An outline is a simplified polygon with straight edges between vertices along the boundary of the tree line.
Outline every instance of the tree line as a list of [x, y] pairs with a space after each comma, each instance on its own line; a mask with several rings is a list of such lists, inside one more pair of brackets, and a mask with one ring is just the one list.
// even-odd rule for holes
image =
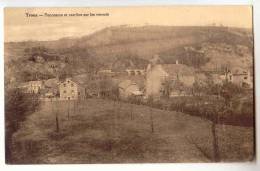
[[26, 94], [19, 90], [20, 89], [12, 88], [6, 88], [5, 91], [5, 155], [6, 163], [12, 163], [14, 158], [13, 153], [12, 146], [13, 142], [12, 137], [15, 132], [19, 129], [22, 122], [25, 121], [26, 117], [37, 110], [39, 106], [39, 102], [38, 95], [34, 94]]

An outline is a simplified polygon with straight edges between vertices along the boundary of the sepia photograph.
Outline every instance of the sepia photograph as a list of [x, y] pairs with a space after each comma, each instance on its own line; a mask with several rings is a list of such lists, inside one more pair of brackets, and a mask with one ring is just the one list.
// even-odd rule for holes
[[139, 163], [206, 163], [255, 162], [255, 134], [254, 39], [253, 24], [253, 8], [249, 5], [210, 5], [208, 6], [154, 6], [75, 8], [19, 8], [9, 7], [4, 9], [4, 50], [5, 160], [6, 164], [116, 164]]

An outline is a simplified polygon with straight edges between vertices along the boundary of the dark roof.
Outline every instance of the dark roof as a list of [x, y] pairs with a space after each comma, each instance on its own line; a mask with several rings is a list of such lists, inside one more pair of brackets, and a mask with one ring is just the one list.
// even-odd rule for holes
[[130, 86], [132, 85], [136, 85], [136, 86], [138, 85], [130, 80], [125, 80], [121, 82], [120, 82], [118, 86], [120, 88], [125, 90], [126, 89]]
[[83, 75], [78, 75], [71, 78], [67, 78], [61, 81], [60, 83], [62, 83], [66, 81], [66, 79], [68, 79], [75, 83], [76, 84], [80, 86], [87, 86], [85, 85], [89, 82], [88, 77], [86, 74], [81, 74]]

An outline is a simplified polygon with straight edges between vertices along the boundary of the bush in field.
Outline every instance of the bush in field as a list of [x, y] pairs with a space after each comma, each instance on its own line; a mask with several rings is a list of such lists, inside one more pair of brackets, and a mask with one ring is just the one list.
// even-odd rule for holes
[[233, 99], [231, 103], [232, 105], [228, 107], [225, 107], [225, 111], [223, 113], [221, 120], [221, 122], [225, 122], [229, 124], [236, 125], [253, 126], [254, 122], [254, 105], [253, 98], [246, 98], [241, 101], [236, 99]]
[[146, 103], [147, 105], [153, 108], [163, 109], [164, 103], [164, 102], [159, 100], [155, 100], [152, 96], [149, 96]]
[[19, 129], [20, 123], [24, 121], [25, 120], [27, 115], [35, 111], [39, 105], [39, 103], [37, 95], [30, 95], [22, 93], [19, 89], [6, 89], [5, 94], [5, 131], [6, 139], [5, 137], [6, 157], [6, 162], [11, 164], [12, 160], [12, 151], [11, 147], [12, 141], [12, 137], [13, 133], [17, 131]]
[[221, 89], [220, 94], [225, 100], [225, 102], [226, 106], [230, 106], [231, 105], [231, 101], [233, 97], [239, 94], [244, 94], [244, 89], [234, 84], [229, 82], [225, 82], [222, 86]]
[[133, 104], [138, 104], [138, 105], [142, 103], [142, 97], [130, 96], [129, 96], [127, 100], [127, 102], [129, 102]]
[[202, 82], [200, 82], [196, 80], [193, 84], [192, 88], [192, 92], [193, 96], [200, 96], [204, 93], [205, 89], [205, 87]]
[[186, 108], [188, 108], [188, 104], [186, 107], [186, 101], [185, 97], [177, 97], [179, 98], [175, 98], [175, 99], [171, 101], [170, 106], [170, 110], [182, 111]]
[[97, 89], [98, 87], [100, 97], [105, 98], [111, 99], [114, 100], [118, 100], [119, 96], [119, 92], [118, 88], [113, 82], [113, 81], [108, 78], [103, 78], [98, 82]]

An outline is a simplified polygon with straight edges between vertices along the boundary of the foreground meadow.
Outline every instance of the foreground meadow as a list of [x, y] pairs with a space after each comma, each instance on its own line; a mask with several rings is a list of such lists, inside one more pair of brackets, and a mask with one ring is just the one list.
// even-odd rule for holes
[[[13, 135], [13, 146], [15, 159], [16, 163], [70, 163], [74, 164], [79, 163], [146, 163], [157, 162], [161, 163], [170, 162], [213, 162], [212, 136], [210, 130], [210, 122], [201, 118], [185, 114], [180, 112], [161, 110], [142, 105], [138, 105], [109, 100], [99, 99], [88, 99], [83, 101], [64, 101], [42, 102], [40, 109], [28, 117], [19, 130]], [[253, 127], [244, 127], [224, 125], [217, 125], [217, 133], [220, 149], [220, 155], [221, 161], [229, 162], [253, 160], [254, 142]]]

